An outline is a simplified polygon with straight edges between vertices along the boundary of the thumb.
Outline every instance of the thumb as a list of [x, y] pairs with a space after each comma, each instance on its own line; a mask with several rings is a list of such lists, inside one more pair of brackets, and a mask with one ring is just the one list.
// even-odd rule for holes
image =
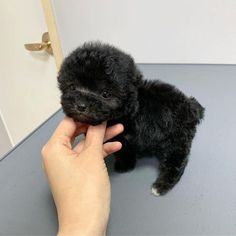
[[76, 125], [74, 121], [70, 118], [69, 117], [65, 117], [60, 123], [54, 132], [51, 138], [50, 139], [51, 142], [55, 143], [59, 142], [66, 146], [70, 147], [71, 145], [71, 139], [72, 139], [74, 134], [76, 130]]
[[85, 143], [85, 147], [91, 146], [99, 148], [102, 148], [104, 138], [106, 129], [106, 122], [103, 122], [103, 123], [96, 126], [89, 126], [86, 134]]

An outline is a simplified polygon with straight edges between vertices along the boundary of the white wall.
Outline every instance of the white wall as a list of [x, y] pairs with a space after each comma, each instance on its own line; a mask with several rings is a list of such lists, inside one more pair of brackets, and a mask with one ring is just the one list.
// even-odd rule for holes
[[11, 139], [10, 141], [9, 135], [6, 129], [6, 127], [4, 123], [4, 121], [2, 117], [1, 110], [0, 113], [0, 160], [1, 158], [12, 146]]
[[39, 0], [35, 1], [27, 0], [22, 1], [14, 0], [0, 0], [0, 30], [1, 28], [0, 44], [0, 108], [11, 137], [13, 144], [16, 144], [45, 120], [60, 107], [59, 100], [59, 92], [57, 88], [56, 76], [57, 72], [55, 64], [54, 58], [42, 52], [36, 53], [31, 53], [25, 50], [24, 43], [40, 42], [42, 33], [47, 31], [41, 4]]
[[135, 58], [137, 62], [144, 63], [211, 63], [236, 64], [236, 0], [118, 0], [54, 0], [54, 9], [64, 52], [66, 54], [85, 41], [98, 39], [116, 45], [132, 54]]

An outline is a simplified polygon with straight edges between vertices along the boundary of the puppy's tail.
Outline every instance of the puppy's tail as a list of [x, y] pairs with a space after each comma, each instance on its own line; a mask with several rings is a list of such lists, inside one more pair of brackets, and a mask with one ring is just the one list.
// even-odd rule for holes
[[191, 109], [198, 124], [199, 124], [204, 117], [205, 112], [205, 108], [203, 107], [202, 106], [194, 97], [190, 97], [190, 103]]

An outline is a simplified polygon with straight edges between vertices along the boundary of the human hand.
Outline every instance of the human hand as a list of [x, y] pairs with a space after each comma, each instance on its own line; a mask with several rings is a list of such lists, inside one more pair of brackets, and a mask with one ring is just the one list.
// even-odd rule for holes
[[[66, 117], [59, 125], [50, 139], [47, 144], [43, 147], [42, 152], [44, 168], [50, 185], [58, 213], [59, 227], [59, 235], [105, 235], [110, 209], [110, 199], [111, 195], [109, 178], [104, 159], [108, 155], [120, 150], [122, 146], [120, 142], [111, 142], [103, 143], [112, 138], [123, 131], [123, 127], [120, 123], [106, 129], [106, 124], [91, 126], [79, 123], [75, 123], [72, 119]], [[75, 137], [87, 130], [85, 139], [78, 144], [75, 148], [71, 148]]]

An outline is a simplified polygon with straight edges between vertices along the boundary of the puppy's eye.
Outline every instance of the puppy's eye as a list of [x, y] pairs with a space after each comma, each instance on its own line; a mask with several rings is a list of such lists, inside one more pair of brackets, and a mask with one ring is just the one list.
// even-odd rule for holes
[[111, 93], [110, 93], [107, 91], [103, 91], [101, 95], [102, 95], [103, 98], [107, 99], [111, 97]]

